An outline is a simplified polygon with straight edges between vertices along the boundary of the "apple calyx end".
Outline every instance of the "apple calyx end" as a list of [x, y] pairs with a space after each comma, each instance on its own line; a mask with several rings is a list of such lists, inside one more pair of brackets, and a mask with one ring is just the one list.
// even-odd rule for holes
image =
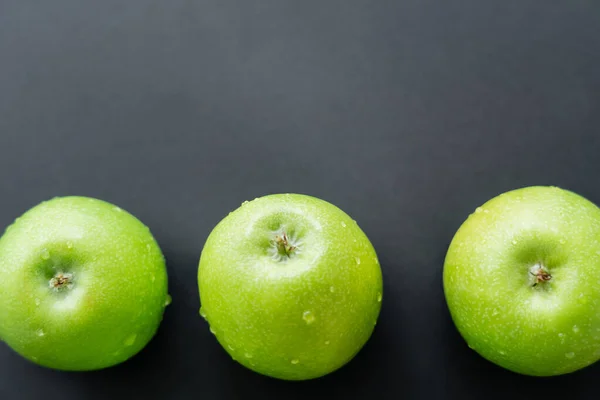
[[58, 272], [49, 282], [49, 287], [55, 291], [60, 291], [66, 289], [71, 289], [73, 285], [73, 274], [67, 273]]
[[296, 249], [296, 246], [291, 245], [287, 235], [284, 231], [281, 235], [276, 235], [274, 241], [278, 254], [285, 257], [290, 258]]
[[531, 268], [529, 272], [532, 277], [532, 287], [536, 287], [539, 283], [540, 284], [550, 281], [552, 278], [552, 276], [542, 263], [537, 263]]

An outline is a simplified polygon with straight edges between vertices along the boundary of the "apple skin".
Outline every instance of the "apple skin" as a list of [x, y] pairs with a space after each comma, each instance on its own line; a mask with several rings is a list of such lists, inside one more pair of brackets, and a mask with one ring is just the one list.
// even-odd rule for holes
[[[167, 277], [164, 259], [160, 249], [147, 227], [134, 217], [120, 208], [100, 200], [81, 197], [61, 197], [45, 202], [31, 209], [15, 221], [0, 239], [0, 337], [11, 348], [34, 363], [54, 369], [78, 371], [101, 369], [123, 362], [137, 353], [150, 341], [160, 324], [167, 299]], [[71, 279], [68, 285], [57, 286], [56, 276], [61, 273]]]
[[[382, 297], [382, 274], [374, 248], [357, 223], [341, 210], [328, 202], [310, 196], [295, 194], [278, 194], [263, 197], [247, 202], [220, 222], [210, 235], [203, 249], [199, 266], [198, 280], [202, 307], [200, 313], [210, 324], [210, 330], [233, 359], [250, 369], [265, 375], [286, 380], [304, 380], [319, 377], [338, 369], [351, 360], [369, 339], [379, 315]], [[284, 234], [289, 238], [289, 243], [297, 247], [288, 258], [278, 252], [275, 238]]]
[[[529, 187], [501, 194], [476, 209], [463, 224], [453, 238], [445, 260], [443, 280], [446, 299], [454, 322], [469, 346], [485, 358], [514, 372], [536, 376], [549, 376], [569, 373], [587, 366], [600, 359], [600, 209], [591, 202], [572, 192], [554, 187]], [[551, 277], [546, 281], [535, 276], [541, 264]]]

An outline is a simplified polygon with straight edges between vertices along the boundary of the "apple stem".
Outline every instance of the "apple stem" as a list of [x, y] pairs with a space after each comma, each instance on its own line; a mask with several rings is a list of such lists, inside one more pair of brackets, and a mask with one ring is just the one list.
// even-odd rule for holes
[[64, 288], [70, 289], [73, 285], [72, 281], [73, 275], [69, 273], [65, 273], [59, 272], [49, 281], [49, 287], [57, 291], [59, 291]]
[[549, 281], [552, 279], [552, 276], [544, 266], [540, 263], [538, 263], [531, 268], [529, 272], [533, 277], [533, 282], [532, 286], [534, 287], [541, 283]]
[[287, 256], [289, 258], [296, 248], [295, 246], [290, 245], [289, 240], [286, 233], [284, 231], [281, 235], [277, 235], [274, 240], [277, 248], [278, 253], [283, 256]]

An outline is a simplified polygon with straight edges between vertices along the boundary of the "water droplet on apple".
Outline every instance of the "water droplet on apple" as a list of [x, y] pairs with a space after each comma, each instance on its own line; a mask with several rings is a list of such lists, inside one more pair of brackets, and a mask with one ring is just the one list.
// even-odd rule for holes
[[292, 361], [291, 359], [291, 364], [296, 365], [300, 362], [299, 361], [298, 359], [293, 359]]
[[167, 296], [166, 296], [164, 305], [165, 307], [170, 305], [172, 302], [172, 298], [168, 293]]
[[45, 333], [43, 329], [39, 329], [36, 331], [36, 335], [39, 337], [41, 337], [45, 336]]
[[303, 314], [303, 319], [306, 323], [307, 324], [311, 324], [315, 321], [315, 317], [311, 311], [305, 311]]
[[114, 208], [113, 206], [113, 210], [117, 212], [122, 212], [122, 209], [119, 207], [115, 206]]
[[243, 206], [249, 203], [249, 201], [245, 200], [247, 201], [242, 202], [241, 206]]
[[216, 330], [211, 326], [210, 325], [209, 330], [213, 335], [216, 335]]
[[342, 220], [341, 224], [344, 229], [346, 226], [346, 225]]
[[480, 213], [484, 210], [480, 207], [477, 207], [475, 211], [476, 213]]
[[378, 265], [379, 265], [379, 261], [377, 257], [375, 257], [374, 260], [375, 264]]
[[502, 356], [506, 355], [506, 352], [502, 350], [501, 351], [500, 349], [499, 354]]
[[154, 282], [155, 282], [156, 278], [154, 274], [151, 276], [151, 281]]
[[32, 356], [31, 359], [32, 361], [37, 362], [38, 361], [38, 357]]
[[200, 316], [206, 320], [206, 318], [207, 316], [205, 311], [202, 306], [199, 311]]
[[67, 241], [66, 245], [69, 250], [73, 248], [73, 243], [71, 241]]
[[578, 333], [580, 332], [580, 328], [576, 325], [574, 325], [572, 329], [574, 333]]
[[229, 345], [227, 345], [227, 346], [230, 351], [234, 351], [235, 350], [233, 346]]
[[355, 260], [357, 265], [360, 265], [361, 263], [361, 259], [358, 257], [356, 257]]
[[512, 240], [512, 244], [515, 245], [518, 243], [517, 240]]
[[571, 359], [575, 357], [575, 353], [573, 352], [569, 352], [565, 354], [565, 357], [569, 359]]
[[253, 355], [249, 353], [245, 353], [244, 356], [248, 359], [252, 359], [253, 357]]
[[39, 306], [41, 302], [39, 298], [35, 298], [35, 305], [38, 306]]
[[48, 249], [43, 249], [41, 253], [41, 259], [44, 260], [48, 260], [50, 257], [50, 253]]
[[330, 341], [325, 341], [325, 345], [329, 345], [330, 343]]
[[561, 244], [565, 244], [565, 240], [564, 239], [560, 239], [559, 242]]
[[135, 342], [137, 338], [137, 334], [132, 334], [124, 341], [124, 345], [127, 346], [132, 346]]
[[147, 245], [146, 243], [146, 248], [148, 252], [151, 252], [152, 248], [151, 244], [149, 242]]
[[487, 209], [482, 210], [485, 212], [483, 213], [487, 213], [485, 214], [489, 213], [489, 210]]
[[377, 301], [380, 302], [382, 301], [382, 293], [379, 292], [377, 295]]
[[330, 287], [330, 292], [333, 293], [335, 292], [335, 287], [333, 286]]

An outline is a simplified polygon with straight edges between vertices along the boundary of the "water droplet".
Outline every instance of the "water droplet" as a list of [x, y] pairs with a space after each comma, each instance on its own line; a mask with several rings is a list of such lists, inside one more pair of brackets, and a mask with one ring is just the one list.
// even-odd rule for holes
[[42, 303], [41, 302], [39, 298], [35, 298], [35, 305], [38, 306]]
[[36, 331], [36, 335], [39, 337], [41, 337], [45, 336], [45, 333], [43, 329], [39, 329]]
[[580, 332], [580, 328], [576, 325], [574, 325], [572, 329], [574, 333], [578, 333]]
[[565, 354], [565, 357], [569, 359], [571, 359], [575, 357], [575, 353], [573, 352], [569, 352]]
[[475, 350], [475, 346], [474, 346], [470, 344], [468, 344], [468, 347], [473, 350]]
[[168, 293], [167, 296], [166, 296], [164, 305], [165, 307], [170, 305], [172, 302], [172, 298]]
[[66, 245], [69, 250], [73, 248], [73, 243], [71, 241], [67, 241]]
[[207, 315], [204, 309], [202, 308], [204, 307], [201, 307], [199, 313], [202, 318], [206, 319], [207, 317]]
[[358, 257], [356, 257], [355, 260], [357, 265], [360, 265], [361, 263], [361, 259]]
[[216, 330], [211, 326], [210, 325], [209, 330], [213, 335], [216, 335]]
[[561, 332], [562, 333], [558, 333], [558, 337], [560, 338], [564, 338], [565, 334]]
[[329, 345], [330, 343], [330, 341], [325, 341], [325, 345]]
[[146, 243], [146, 248], [149, 253], [152, 249], [152, 247], [150, 243], [148, 243], [147, 245]]
[[382, 301], [382, 293], [379, 292], [377, 295], [377, 301], [380, 302]]
[[501, 350], [500, 349], [499, 354], [503, 356], [506, 355], [506, 352]]
[[41, 253], [41, 259], [44, 260], [48, 260], [50, 257], [50, 253], [48, 249], [43, 249]]
[[517, 240], [512, 240], [512, 244], [515, 245], [518, 243]]
[[303, 314], [303, 319], [306, 323], [307, 324], [311, 324], [315, 321], [315, 317], [311, 311], [305, 311]]
[[333, 293], [335, 292], [335, 287], [333, 286], [330, 287], [330, 292]]
[[32, 356], [31, 359], [32, 361], [37, 362], [38, 361], [38, 357]]
[[245, 353], [244, 356], [248, 359], [252, 359], [253, 357], [253, 355], [249, 353]]
[[374, 258], [374, 261], [376, 265], [379, 265], [379, 261], [378, 258]]
[[151, 277], [151, 281], [154, 282], [155, 282], [156, 278], [155, 275], [152, 275]]
[[117, 212], [122, 212], [123, 210], [119, 207], [115, 206], [114, 208], [113, 206], [113, 210]]
[[480, 213], [484, 210], [480, 207], [477, 207], [475, 211], [475, 213]]
[[482, 210], [485, 212], [483, 213], [489, 213], [489, 210], [487, 209]]
[[298, 359], [293, 359], [292, 361], [291, 359], [291, 364], [296, 365], [300, 362], [299, 361]]
[[559, 242], [561, 244], [565, 244], [565, 240], [564, 239], [560, 239]]
[[229, 345], [227, 345], [227, 346], [230, 351], [234, 351], [235, 350], [233, 346]]
[[127, 346], [132, 346], [135, 342], [137, 338], [137, 334], [132, 334], [125, 340], [124, 345]]
[[245, 200], [247, 201], [242, 202], [241, 206], [243, 206], [249, 203], [249, 201]]
[[345, 222], [341, 222], [341, 225], [344, 229], [346, 226]]

